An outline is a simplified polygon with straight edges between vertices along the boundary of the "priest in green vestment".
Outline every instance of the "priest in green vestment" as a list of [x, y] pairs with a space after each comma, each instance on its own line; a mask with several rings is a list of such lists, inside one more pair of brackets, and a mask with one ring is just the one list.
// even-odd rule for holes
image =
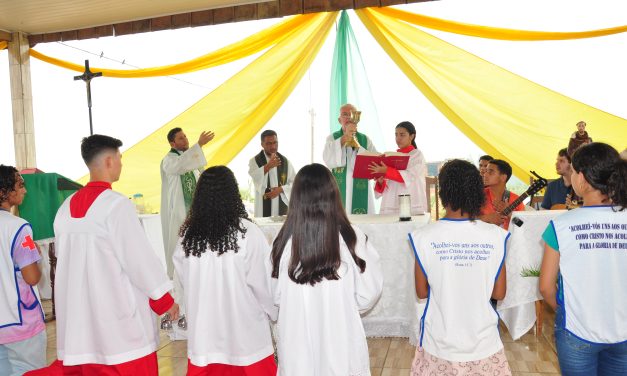
[[372, 141], [364, 134], [357, 131], [357, 122], [354, 116], [358, 112], [355, 106], [351, 104], [346, 104], [341, 107], [338, 120], [342, 128], [327, 137], [323, 156], [324, 162], [331, 170], [336, 180], [345, 209], [348, 214], [375, 214], [373, 192], [370, 188], [369, 180], [352, 178], [356, 155], [360, 151], [367, 150], [371, 152], [377, 152]]
[[173, 267], [172, 256], [179, 237], [178, 232], [185, 219], [193, 198], [197, 181], [207, 161], [201, 148], [214, 138], [214, 132], [202, 132], [197, 143], [190, 148], [187, 137], [181, 128], [174, 128], [168, 132], [167, 138], [171, 148], [161, 162], [160, 172], [162, 185], [161, 196], [161, 208], [160, 212], [162, 225], [163, 240], [168, 277], [173, 278]]

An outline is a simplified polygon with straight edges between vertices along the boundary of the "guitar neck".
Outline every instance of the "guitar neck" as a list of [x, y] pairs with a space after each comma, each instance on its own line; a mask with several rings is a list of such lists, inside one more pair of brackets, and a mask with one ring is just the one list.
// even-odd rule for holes
[[522, 202], [528, 197], [528, 193], [526, 192], [522, 194], [508, 206], [501, 212], [502, 215], [507, 216]]

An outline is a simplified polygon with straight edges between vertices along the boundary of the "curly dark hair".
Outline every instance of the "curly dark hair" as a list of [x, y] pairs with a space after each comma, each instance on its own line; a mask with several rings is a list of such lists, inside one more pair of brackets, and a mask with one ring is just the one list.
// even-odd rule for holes
[[314, 163], [303, 167], [296, 175], [292, 188], [286, 221], [273, 243], [271, 258], [273, 268], [271, 274], [272, 278], [278, 278], [281, 258], [290, 238], [292, 242], [290, 262], [288, 268], [288, 277], [297, 284], [308, 284], [312, 286], [324, 279], [337, 281], [340, 277], [337, 272], [341, 264], [339, 234], [347, 246], [353, 260], [363, 274], [366, 268], [366, 261], [360, 258], [355, 251], [357, 236], [348, 219], [341, 200], [336, 182], [328, 168], [322, 165]]
[[470, 162], [458, 159], [454, 159], [445, 163], [439, 174], [439, 196], [442, 202], [443, 206], [448, 207], [453, 211], [460, 210], [462, 215], [467, 214], [472, 221], [480, 215], [482, 207], [485, 201], [483, 181], [477, 168]]
[[237, 253], [239, 248], [237, 242], [239, 232], [244, 236], [246, 229], [241, 220], [249, 218], [240, 196], [236, 179], [231, 170], [225, 166], [215, 166], [207, 169], [202, 173], [198, 181], [190, 210], [185, 221], [180, 229], [179, 234], [182, 238], [182, 246], [188, 258], [190, 254], [199, 257], [209, 249], [213, 252], [217, 252], [218, 256], [230, 250]]
[[586, 181], [595, 189], [608, 196], [614, 206], [618, 207], [620, 212], [627, 207], [627, 161], [622, 159], [617, 150], [608, 144], [596, 142], [581, 146], [576, 150], [572, 156], [572, 167], [576, 173], [582, 173]]
[[18, 170], [12, 166], [0, 165], [0, 203], [1, 203], [7, 200], [10, 193], [15, 190], [15, 186], [18, 179]]

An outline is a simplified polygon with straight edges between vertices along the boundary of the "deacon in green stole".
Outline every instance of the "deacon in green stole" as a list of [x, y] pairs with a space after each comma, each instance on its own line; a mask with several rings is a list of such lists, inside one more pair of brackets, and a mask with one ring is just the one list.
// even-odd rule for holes
[[188, 139], [181, 128], [174, 128], [168, 132], [168, 141], [171, 148], [162, 160], [160, 168], [161, 180], [161, 203], [160, 212], [162, 227], [163, 241], [168, 274], [172, 278], [173, 272], [172, 255], [179, 237], [179, 230], [186, 217], [192, 202], [197, 180], [207, 163], [202, 149], [214, 136], [212, 132], [202, 132], [197, 143], [190, 147]]
[[[281, 161], [280, 165], [276, 167], [277, 178], [278, 182], [278, 187], [284, 186], [287, 182], [288, 168], [289, 163], [286, 157], [277, 152], [277, 155]], [[263, 199], [263, 217], [270, 217], [271, 213], [272, 199], [266, 196], [271, 191], [273, 187], [270, 180], [270, 174], [268, 172], [265, 184]], [[257, 166], [261, 168], [266, 164], [265, 152], [262, 150], [259, 154], [254, 157]], [[278, 197], [279, 203], [279, 215], [287, 215], [287, 205]]]
[[249, 161], [249, 174], [254, 185], [254, 196], [255, 198], [254, 217], [266, 217], [286, 215], [289, 203], [289, 198], [293, 181], [296, 174], [290, 161], [283, 155], [278, 152], [278, 137], [275, 131], [271, 130], [265, 130], [260, 134], [262, 150]]

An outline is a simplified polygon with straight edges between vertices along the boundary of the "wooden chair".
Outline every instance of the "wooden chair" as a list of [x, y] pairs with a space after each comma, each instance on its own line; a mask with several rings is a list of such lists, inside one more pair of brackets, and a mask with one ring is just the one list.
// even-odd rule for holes
[[426, 197], [428, 205], [428, 211], [430, 214], [432, 210], [431, 205], [431, 193], [432, 185], [434, 190], [435, 196], [435, 216], [436, 220], [439, 219], [439, 184], [437, 176], [426, 176]]

